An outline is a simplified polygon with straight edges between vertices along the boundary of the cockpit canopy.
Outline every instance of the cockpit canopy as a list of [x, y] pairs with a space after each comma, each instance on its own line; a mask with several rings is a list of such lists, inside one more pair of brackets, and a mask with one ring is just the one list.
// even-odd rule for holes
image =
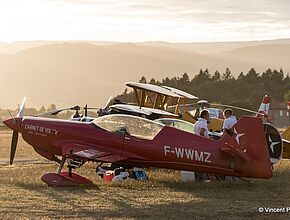
[[160, 131], [160, 130], [165, 126], [161, 124], [144, 118], [128, 115], [118, 114], [111, 114], [113, 115], [108, 115], [100, 117], [94, 120], [93, 123], [97, 126], [107, 131], [112, 132], [116, 132], [125, 131], [130, 135], [138, 138], [150, 140], [153, 140], [154, 138]]
[[194, 133], [194, 124], [190, 123], [186, 121], [172, 118], [159, 118], [161, 119], [157, 119], [153, 121], [158, 122], [167, 126], [173, 127], [178, 129], [184, 131], [191, 133]]

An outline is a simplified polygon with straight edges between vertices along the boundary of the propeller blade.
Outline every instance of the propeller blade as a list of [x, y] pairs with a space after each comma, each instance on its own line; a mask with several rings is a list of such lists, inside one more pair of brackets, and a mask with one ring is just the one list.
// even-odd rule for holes
[[20, 106], [19, 113], [18, 111], [17, 117], [23, 117], [24, 113], [25, 105], [27, 98], [28, 97], [24, 97], [24, 98]]
[[220, 107], [218, 106], [224, 107], [236, 109], [244, 111], [251, 113], [256, 114], [259, 112], [251, 110], [248, 109], [235, 106], [228, 105], [218, 104], [210, 104], [213, 106], [217, 106]]
[[70, 108], [66, 108], [66, 109], [55, 110], [52, 112], [50, 112], [50, 115], [56, 115], [61, 112], [66, 110], [70, 110]]
[[107, 102], [103, 108], [102, 107], [103, 110], [107, 109], [107, 108], [109, 104], [112, 99], [112, 96], [110, 96], [108, 100], [107, 101]]
[[68, 107], [66, 108], [58, 109], [46, 112], [36, 115], [36, 117], [50, 115], [56, 115], [63, 111], [68, 110], [75, 110], [73, 108], [75, 107]]
[[[81, 107], [77, 105], [76, 106], [63, 108], [62, 109], [58, 109], [42, 113], [35, 116], [36, 117], [40, 117], [44, 116], [53, 115], [53, 116], [58, 114], [63, 111], [70, 110], [78, 111], [82, 109], [86, 110], [85, 111], [85, 115], [87, 115], [87, 110], [98, 110], [101, 108], [91, 107], [87, 107], [87, 104], [85, 107]], [[112, 98], [113, 97], [110, 97], [106, 104], [105, 108], [107, 108]]]
[[13, 163], [16, 151], [16, 149], [18, 141], [18, 133], [17, 131], [13, 131], [11, 146], [10, 157], [10, 165], [14, 164]]

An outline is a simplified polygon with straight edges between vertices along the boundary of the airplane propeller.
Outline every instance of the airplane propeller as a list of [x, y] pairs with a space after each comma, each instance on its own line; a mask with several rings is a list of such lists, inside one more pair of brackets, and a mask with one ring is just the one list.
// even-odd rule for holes
[[112, 96], [110, 96], [105, 105], [103, 108], [103, 109], [107, 109], [111, 100], [112, 100]]
[[10, 165], [12, 165], [14, 160], [15, 155], [18, 141], [18, 133], [17, 131], [13, 131], [12, 139], [11, 144], [10, 159]]
[[[259, 112], [255, 111], [249, 109], [236, 106], [224, 104], [221, 104], [211, 103], [206, 100], [201, 100], [196, 103], [193, 104], [196, 106], [198, 106], [203, 108], [206, 107], [206, 108], [209, 107], [215, 107], [230, 108], [240, 110], [246, 112], [253, 113], [251, 114], [256, 114]], [[190, 105], [192, 105], [191, 103]]]
[[50, 115], [54, 116], [64, 111], [65, 111], [69, 110], [78, 112], [79, 110], [84, 109], [84, 115], [87, 116], [88, 112], [88, 110], [97, 110], [102, 112], [106, 110], [108, 108], [110, 101], [111, 103], [112, 97], [113, 96], [110, 96], [106, 103], [104, 107], [100, 108], [94, 107], [88, 107], [86, 104], [85, 107], [81, 107], [77, 105], [72, 107], [70, 107], [59, 109], [54, 110], [46, 112], [36, 115], [36, 117], [38, 117]]
[[23, 100], [16, 118], [12, 118], [5, 121], [4, 122], [7, 126], [11, 127], [13, 131], [11, 144], [10, 159], [10, 165], [12, 165], [14, 160], [15, 155], [18, 141], [19, 132], [21, 128], [22, 118], [23, 120], [25, 105], [27, 97], [26, 99], [26, 96]]
[[101, 116], [105, 114], [106, 114], [107, 108], [108, 108], [110, 103], [112, 99], [112, 96], [110, 96], [106, 103], [104, 107], [100, 108], [88, 108], [87, 106], [87, 109], [93, 109], [98, 110], [98, 115]]
[[[11, 118], [3, 122], [5, 124], [13, 130], [12, 138], [11, 142], [10, 159], [10, 165], [12, 165], [15, 157], [18, 141], [19, 133], [21, 129], [21, 125], [24, 114], [25, 105], [27, 98], [25, 96], [20, 106], [19, 112], [15, 118], [11, 115]], [[92, 109], [104, 112], [108, 107], [110, 102], [111, 102], [112, 96], [110, 96], [105, 105], [103, 108], [99, 108], [87, 107], [87, 105], [83, 108], [77, 105], [76, 106], [60, 109], [55, 110], [36, 115], [36, 117], [40, 116], [51, 115], [56, 115], [63, 111], [68, 110], [73, 110], [77, 112], [77, 114], [79, 110], [84, 109], [85, 111], [85, 116], [87, 116], [87, 110]]]
[[222, 107], [235, 109], [251, 113], [256, 114], [259, 112], [248, 109], [240, 107], [230, 105], [218, 104], [211, 104], [211, 106]]
[[36, 115], [36, 117], [48, 115], [56, 115], [63, 111], [69, 110], [73, 110], [78, 111], [82, 108], [80, 106], [76, 105], [76, 106], [59, 109], [57, 109], [50, 111], [46, 112]]

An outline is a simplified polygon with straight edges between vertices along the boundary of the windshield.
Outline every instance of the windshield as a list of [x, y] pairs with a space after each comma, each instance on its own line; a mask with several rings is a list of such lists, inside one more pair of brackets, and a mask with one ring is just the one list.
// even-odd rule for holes
[[99, 127], [110, 132], [126, 131], [128, 133], [132, 136], [133, 136], [144, 139], [153, 140], [156, 135], [160, 132], [164, 125], [139, 117], [128, 115], [115, 114], [111, 115], [103, 116], [94, 120], [93, 123]]
[[184, 121], [176, 119], [172, 119], [165, 118], [161, 119], [158, 119], [154, 121], [159, 122], [165, 125], [179, 129], [187, 132], [194, 133], [194, 124]]

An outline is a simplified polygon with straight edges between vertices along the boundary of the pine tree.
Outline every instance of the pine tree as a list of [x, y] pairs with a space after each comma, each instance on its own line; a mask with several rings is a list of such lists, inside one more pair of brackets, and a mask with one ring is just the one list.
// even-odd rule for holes
[[147, 81], [145, 77], [146, 76], [142, 76], [140, 80], [139, 79], [139, 83], [147, 83]]
[[221, 77], [219, 72], [217, 71], [215, 71], [214, 76], [213, 74], [212, 78], [214, 81], [219, 81]]
[[230, 72], [229, 68], [226, 68], [225, 72], [223, 73], [222, 78], [224, 80], [229, 80], [234, 78], [232, 75], [231, 70]]

